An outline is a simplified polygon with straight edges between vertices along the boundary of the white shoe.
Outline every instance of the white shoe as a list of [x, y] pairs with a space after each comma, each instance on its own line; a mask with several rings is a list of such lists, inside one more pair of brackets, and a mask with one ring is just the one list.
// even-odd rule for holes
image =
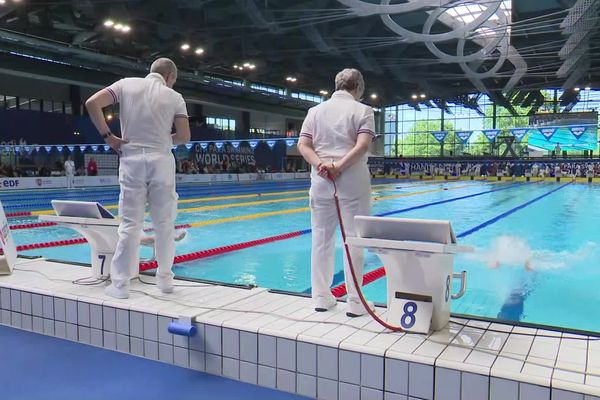
[[[367, 314], [368, 312], [363, 305], [360, 299], [347, 299], [346, 315], [349, 317], [358, 317]], [[374, 305], [372, 301], [367, 301], [367, 304], [370, 309], [374, 311]]]
[[324, 312], [329, 310], [336, 306], [337, 302], [337, 300], [332, 296], [318, 296], [314, 299], [315, 311], [320, 312]]
[[173, 284], [174, 279], [172, 277], [168, 278], [158, 278], [157, 276], [157, 286], [162, 293], [165, 294], [169, 294], [174, 292], [174, 282]]
[[115, 284], [111, 284], [105, 288], [105, 294], [111, 297], [112, 297], [120, 299], [125, 299], [129, 298], [129, 288], [128, 286], [124, 286], [119, 288], [114, 285]]

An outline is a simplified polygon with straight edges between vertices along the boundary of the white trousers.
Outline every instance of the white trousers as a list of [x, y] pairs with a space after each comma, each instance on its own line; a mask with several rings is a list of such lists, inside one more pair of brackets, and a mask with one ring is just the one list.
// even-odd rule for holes
[[[335, 254], [335, 235], [338, 224], [338, 218], [334, 198], [320, 198], [310, 197], [312, 235], [311, 272], [312, 298], [319, 296], [332, 297], [330, 289], [333, 278]], [[354, 215], [370, 215], [371, 207], [370, 193], [355, 199], [343, 199], [339, 200], [346, 237], [355, 236]], [[364, 250], [360, 248], [350, 247], [350, 253], [358, 282], [362, 283], [364, 263]], [[358, 293], [353, 281], [345, 250], [343, 250], [344, 273], [348, 295], [348, 299], [359, 299]]]
[[67, 188], [69, 189], [74, 187], [73, 182], [74, 178], [74, 174], [70, 173], [66, 173]]
[[155, 235], [155, 247], [158, 270], [156, 275], [158, 279], [171, 279], [174, 275], [171, 271], [175, 254], [175, 232], [174, 223], [177, 211], [177, 201], [175, 167], [175, 161], [171, 152], [155, 152], [143, 150], [123, 150], [123, 155], [120, 160], [119, 175], [120, 190], [119, 205], [119, 213], [122, 220], [118, 230], [119, 237], [115, 253], [111, 265], [111, 281], [118, 288], [128, 285], [131, 278], [130, 273], [130, 266], [139, 264], [139, 254], [140, 238], [143, 227], [145, 208], [148, 203]]

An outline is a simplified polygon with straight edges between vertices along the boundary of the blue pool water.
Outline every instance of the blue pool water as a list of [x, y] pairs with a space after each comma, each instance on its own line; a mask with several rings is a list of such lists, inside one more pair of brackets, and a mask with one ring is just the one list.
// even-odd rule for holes
[[[468, 294], [452, 303], [452, 312], [600, 332], [600, 292], [596, 289], [599, 278], [600, 244], [597, 227], [600, 222], [600, 209], [595, 206], [600, 194], [600, 187], [585, 184], [532, 183], [375, 181], [373, 189], [373, 214], [390, 214], [395, 217], [439, 219], [450, 219], [461, 243], [476, 247], [475, 253], [456, 257], [455, 270], [466, 270], [468, 274]], [[177, 254], [183, 254], [310, 228], [306, 180], [295, 182], [182, 186], [178, 190], [182, 202], [176, 223], [214, 222], [207, 225], [190, 228], [187, 237], [177, 245]], [[246, 284], [298, 292], [310, 291], [310, 233], [300, 236], [200, 260], [179, 264], [173, 269], [178, 276]], [[94, 189], [69, 191], [53, 190], [12, 193], [0, 193], [6, 212], [40, 210], [48, 209], [50, 198], [64, 198], [100, 201], [108, 205], [117, 203], [118, 188]], [[49, 227], [12, 231], [18, 245], [77, 237], [77, 233], [66, 228]], [[24, 254], [89, 263], [89, 249], [86, 244], [29, 251]], [[384, 278], [365, 286], [364, 291], [371, 300], [385, 302], [386, 283]], [[341, 242], [338, 238], [334, 285], [342, 282]], [[380, 261], [374, 254], [367, 254], [366, 271], [381, 267]], [[37, 217], [10, 218], [11, 224], [35, 222]], [[268, 217], [260, 214], [283, 210], [294, 212]], [[142, 257], [150, 257], [148, 249], [142, 251]], [[185, 209], [205, 207], [189, 213]], [[252, 215], [253, 219], [235, 220]], [[216, 209], [205, 209], [212, 206], [221, 206]]]

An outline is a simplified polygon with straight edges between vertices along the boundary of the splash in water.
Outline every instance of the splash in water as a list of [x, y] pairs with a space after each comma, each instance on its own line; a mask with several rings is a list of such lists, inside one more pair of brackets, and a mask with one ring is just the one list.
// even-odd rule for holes
[[476, 260], [484, 263], [490, 268], [497, 268], [501, 266], [509, 266], [524, 267], [527, 271], [565, 268], [574, 263], [584, 260], [589, 257], [597, 246], [595, 242], [587, 242], [575, 252], [565, 251], [556, 251], [545, 249], [532, 249], [525, 239], [517, 237], [504, 235], [495, 238], [488, 248], [479, 248], [473, 253], [466, 255], [467, 259]]

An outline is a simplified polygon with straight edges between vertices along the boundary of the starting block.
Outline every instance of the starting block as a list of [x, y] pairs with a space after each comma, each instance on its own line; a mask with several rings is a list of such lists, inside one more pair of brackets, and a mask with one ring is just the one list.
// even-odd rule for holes
[[[357, 237], [347, 237], [346, 243], [350, 246], [366, 248], [379, 256], [383, 262], [387, 278], [387, 302], [388, 308], [387, 319], [389, 323], [400, 326], [407, 331], [425, 333], [442, 329], [449, 321], [451, 300], [462, 297], [466, 290], [466, 272], [453, 273], [454, 254], [474, 251], [471, 247], [457, 245], [450, 221], [405, 219], [363, 216], [355, 216], [355, 222]], [[455, 278], [460, 279], [460, 292], [452, 294], [452, 283]]]
[[[118, 228], [121, 221], [98, 203], [91, 202], [52, 200], [51, 203], [57, 215], [42, 215], [38, 218], [42, 221], [54, 222], [58, 224], [75, 230], [85, 237], [90, 246], [91, 252], [92, 274], [93, 278], [105, 278], [109, 276], [111, 263], [115, 252], [118, 239]], [[130, 278], [138, 277], [139, 272], [139, 265], [132, 265], [130, 271]]]

